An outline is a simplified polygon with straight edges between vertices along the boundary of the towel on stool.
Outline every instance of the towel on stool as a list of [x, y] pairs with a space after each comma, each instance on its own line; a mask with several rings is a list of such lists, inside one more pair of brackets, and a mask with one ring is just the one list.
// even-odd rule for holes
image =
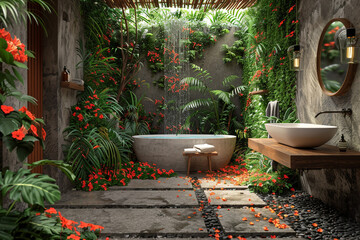
[[194, 148], [198, 149], [201, 153], [209, 153], [215, 151], [215, 147], [213, 145], [205, 144], [196, 144], [198, 145], [194, 145]]
[[200, 152], [195, 148], [185, 148], [184, 151], [184, 153], [190, 154]]

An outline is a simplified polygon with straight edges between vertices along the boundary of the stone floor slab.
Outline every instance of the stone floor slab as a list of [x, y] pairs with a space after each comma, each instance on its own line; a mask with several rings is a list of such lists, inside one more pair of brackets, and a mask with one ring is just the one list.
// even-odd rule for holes
[[181, 177], [175, 177], [171, 178], [160, 178], [157, 180], [148, 180], [132, 179], [127, 186], [114, 186], [109, 188], [109, 190], [130, 189], [191, 189], [193, 188], [189, 178]]
[[[273, 223], [269, 223], [268, 219], [272, 218], [274, 219], [278, 218], [275, 213], [271, 213], [269, 209], [261, 208], [254, 208], [254, 212], [249, 209], [241, 208], [242, 209], [234, 208], [228, 209], [219, 209], [217, 212], [221, 223], [226, 233], [236, 236], [241, 235], [255, 235], [262, 234], [265, 236], [274, 235], [276, 236], [293, 235], [295, 236], [295, 231], [289, 227], [284, 229], [280, 229], [275, 227]], [[257, 214], [260, 213], [260, 217], [255, 217], [255, 214]], [[264, 227], [268, 227], [268, 231], [264, 231]], [[243, 220], [244, 216], [247, 220], [245, 221]], [[250, 222], [255, 223], [251, 226]], [[279, 222], [282, 224], [283, 222]], [[266, 220], [263, 219], [266, 218]]]
[[266, 203], [262, 200], [254, 193], [252, 193], [248, 190], [206, 190], [205, 193], [208, 198], [210, 197], [211, 202], [210, 205], [231, 206], [266, 206]]
[[220, 180], [214, 180], [203, 178], [204, 179], [199, 179], [200, 181], [201, 187], [205, 189], [247, 189], [247, 187], [245, 186], [236, 185], [230, 180], [224, 180], [218, 179]]
[[[129, 239], [138, 240], [153, 240], [157, 239], [168, 240], [213, 240], [216, 238], [163, 238], [165, 237], [157, 238], [119, 238], [109, 237], [109, 240], [131, 240]], [[282, 238], [278, 238], [281, 240], [306, 240], [303, 238], [289, 237], [286, 237]], [[258, 240], [271, 239], [270, 237], [268, 238], [246, 238], [249, 240]], [[106, 237], [103, 237], [98, 240], [106, 240]]]
[[[207, 237], [208, 235], [201, 213], [196, 209], [191, 208], [183, 209], [156, 209], [137, 209], [130, 208], [126, 209], [56, 209], [66, 218], [76, 221], [82, 221], [100, 225], [104, 227], [101, 235], [105, 236], [124, 237], [128, 235], [141, 235], [145, 237], [154, 237], [158, 234], [167, 234], [171, 233], [176, 234], [181, 234], [185, 237]], [[203, 231], [199, 231], [199, 227], [205, 230]]]
[[92, 192], [76, 191], [69, 192], [63, 195], [60, 201], [53, 205], [55, 207], [80, 207], [95, 208], [104, 207], [106, 208], [140, 206], [144, 207], [149, 206], [155, 206], [159, 207], [166, 206], [194, 207], [198, 206], [194, 190], [168, 190], [164, 191], [154, 190], [119, 190], [117, 191], [96, 191]]

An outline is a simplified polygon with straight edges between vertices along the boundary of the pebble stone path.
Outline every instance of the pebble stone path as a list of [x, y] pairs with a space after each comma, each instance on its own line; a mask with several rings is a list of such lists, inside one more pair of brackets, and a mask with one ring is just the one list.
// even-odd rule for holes
[[[246, 187], [233, 185], [229, 182], [222, 183], [195, 177], [189, 178], [180, 176], [173, 178], [161, 178], [157, 180], [132, 180], [126, 187], [112, 187], [107, 191], [86, 192], [78, 191], [72, 191], [63, 195], [61, 201], [52, 206], [61, 212], [63, 216], [72, 220], [88, 222], [103, 226], [102, 239], [109, 238], [115, 240], [134, 238], [141, 239], [153, 239], [157, 238], [176, 239], [214, 239], [215, 234], [219, 239], [226, 239], [231, 235], [234, 239], [238, 237], [257, 240], [276, 236], [276, 239], [291, 240], [298, 240], [296, 232], [289, 227], [281, 230], [262, 218], [277, 218], [276, 214], [263, 207], [267, 204], [255, 194], [250, 192]], [[255, 217], [259, 212], [262, 219]], [[268, 231], [264, 231], [264, 227], [268, 227]]]

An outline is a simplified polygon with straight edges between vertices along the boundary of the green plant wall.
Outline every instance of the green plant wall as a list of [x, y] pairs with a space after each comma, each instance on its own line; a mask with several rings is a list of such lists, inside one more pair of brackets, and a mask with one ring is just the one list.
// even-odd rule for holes
[[276, 1], [270, 0], [263, 0], [258, 2], [255, 6], [247, 10], [247, 16], [248, 28], [245, 36], [246, 42], [245, 57], [243, 63], [243, 83], [249, 86], [248, 91], [251, 92], [258, 89], [265, 89], [269, 92], [264, 95], [248, 95], [243, 107], [246, 129], [251, 137], [263, 137], [267, 135], [262, 126], [265, 120], [264, 116], [266, 107], [268, 102], [276, 100], [280, 101], [280, 117], [282, 117], [288, 108], [295, 109], [296, 77], [295, 72], [290, 71], [287, 55], [287, 50], [289, 46], [296, 44], [296, 30], [298, 23], [296, 16], [296, 0], [280, 0]]

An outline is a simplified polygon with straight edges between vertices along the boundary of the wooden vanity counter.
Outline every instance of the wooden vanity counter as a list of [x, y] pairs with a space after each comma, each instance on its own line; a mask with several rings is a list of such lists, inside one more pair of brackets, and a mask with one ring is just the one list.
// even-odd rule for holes
[[325, 145], [314, 148], [296, 148], [281, 144], [271, 138], [248, 138], [248, 146], [255, 151], [259, 152], [277, 162], [292, 169], [319, 169], [350, 168], [360, 168], [360, 152], [349, 150], [345, 152], [340, 152], [337, 146]]

